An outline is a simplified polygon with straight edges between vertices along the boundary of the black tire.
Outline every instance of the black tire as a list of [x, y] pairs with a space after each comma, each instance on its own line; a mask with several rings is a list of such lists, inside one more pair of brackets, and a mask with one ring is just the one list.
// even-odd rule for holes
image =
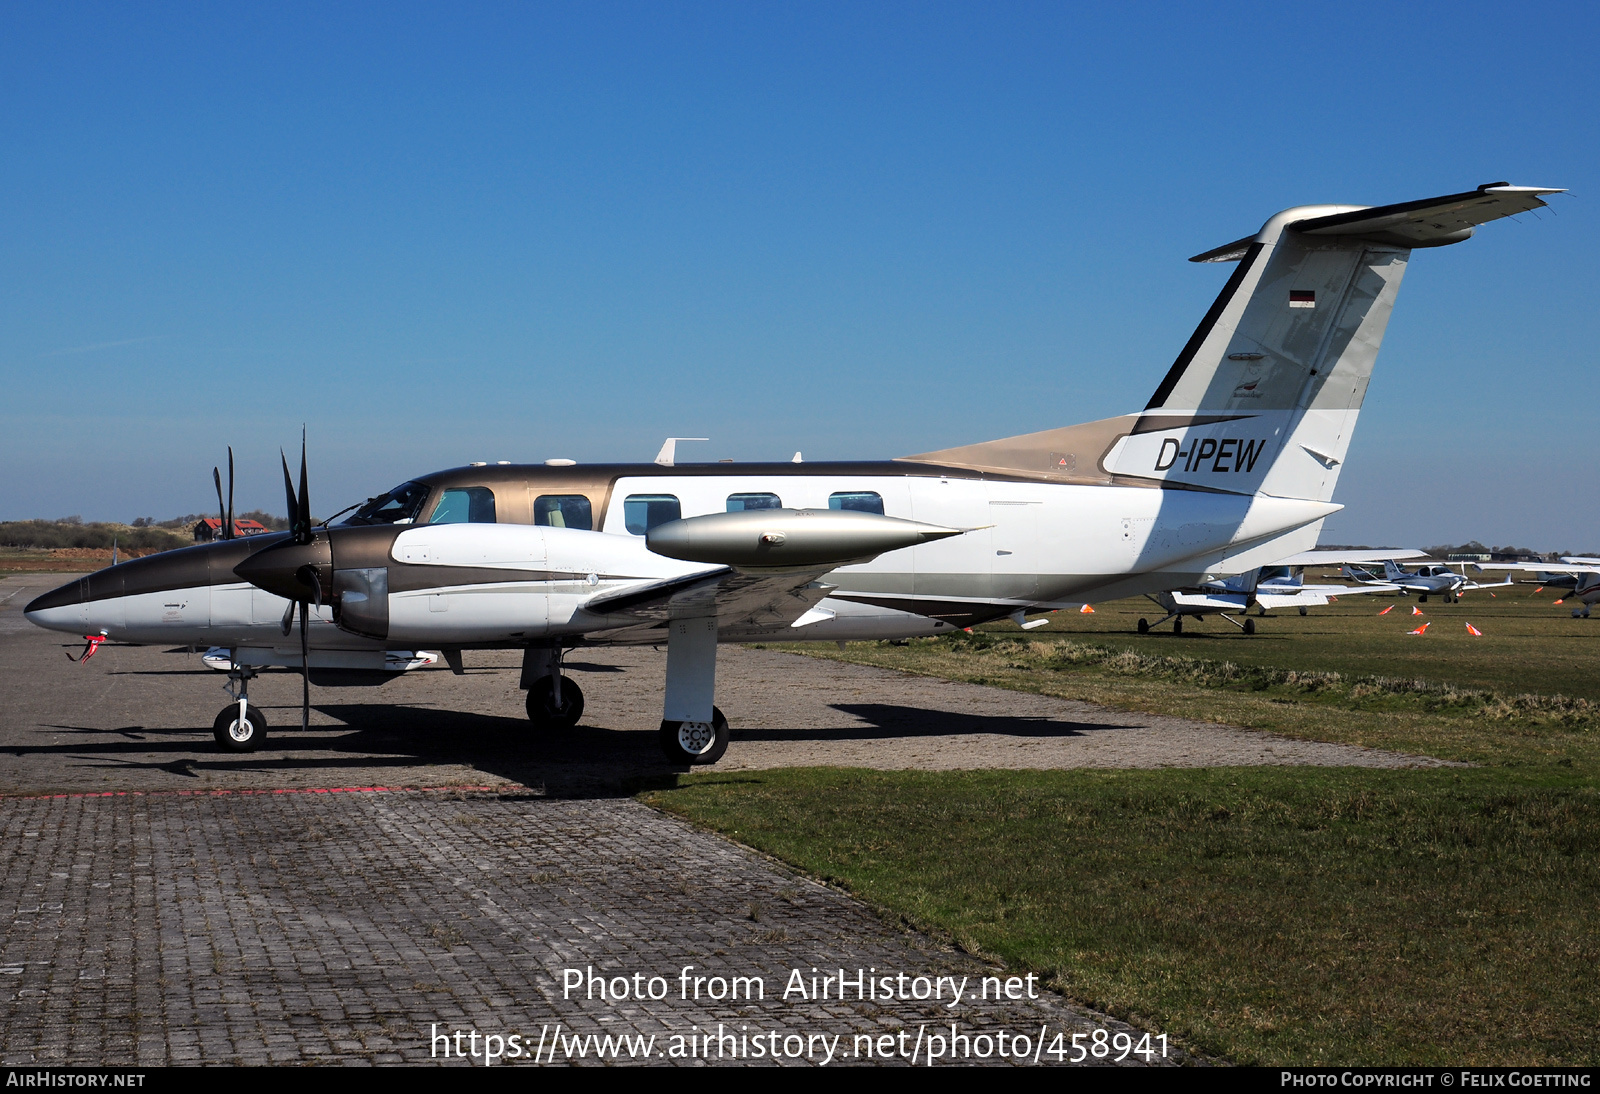
[[1243, 633], [1248, 636], [1256, 633], [1255, 621], [1247, 618], [1244, 623], [1243, 628]]
[[1424, 593], [1419, 595], [1419, 603], [1428, 603], [1428, 594]]
[[713, 719], [708, 728], [705, 724], [663, 720], [660, 729], [660, 744], [669, 764], [698, 766], [714, 764], [722, 758], [729, 744], [730, 732], [727, 720], [719, 708], [713, 707]]
[[1308, 607], [1303, 605], [1299, 607], [1299, 612], [1300, 616], [1304, 617], [1308, 616]]
[[538, 678], [527, 693], [526, 706], [528, 717], [535, 727], [546, 729], [570, 729], [579, 723], [585, 707], [585, 699], [581, 688], [570, 678], [563, 676], [561, 684], [561, 704], [558, 709], [554, 700], [554, 685], [549, 675]]
[[239, 728], [237, 703], [230, 703], [221, 710], [214, 721], [213, 731], [216, 742], [225, 752], [246, 753], [254, 751], [261, 746], [267, 735], [267, 724], [259, 707], [253, 704], [247, 704], [244, 729]]
[[1183, 620], [1182, 616], [1179, 616], [1173, 620], [1173, 630], [1175, 635], [1181, 635], [1183, 628]]
[[1150, 628], [1149, 621], [1145, 618], [1139, 618], [1137, 625], [1137, 632], [1142, 635], [1147, 634]]

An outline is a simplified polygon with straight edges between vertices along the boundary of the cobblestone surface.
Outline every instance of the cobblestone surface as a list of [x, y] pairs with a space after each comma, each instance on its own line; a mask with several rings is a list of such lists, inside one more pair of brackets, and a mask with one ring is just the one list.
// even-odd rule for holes
[[[1000, 972], [914, 934], [892, 931], [856, 901], [627, 799], [572, 800], [508, 794], [371, 791], [76, 795], [0, 800], [0, 844], [6, 851], [0, 890], [0, 1062], [9, 1065], [416, 1062], [441, 1059], [436, 1032], [453, 1055], [453, 1031], [523, 1037], [525, 1063], [544, 1033], [543, 1053], [567, 1063], [575, 1036], [595, 1063], [593, 1036], [655, 1037], [647, 1058], [662, 1063], [693, 1034], [722, 1029], [741, 1039], [722, 1048], [755, 1056], [749, 1037], [778, 1032], [777, 1048], [821, 1064], [823, 1043], [792, 1038], [836, 1037], [836, 1063], [871, 1045], [927, 1055], [930, 1034], [948, 1035], [952, 1022], [995, 1054], [1001, 1030], [1012, 1054], [1027, 1036], [1028, 1059], [1046, 1037], [1102, 1029], [1140, 1034], [1047, 993], [1015, 1002], [978, 1001], [980, 979]], [[963, 1002], [861, 1000], [781, 998], [795, 969], [809, 982], [813, 971], [969, 977]], [[610, 976], [660, 976], [662, 1000], [564, 998], [565, 969], [592, 969]], [[680, 969], [699, 977], [761, 977], [764, 999], [681, 999]]]

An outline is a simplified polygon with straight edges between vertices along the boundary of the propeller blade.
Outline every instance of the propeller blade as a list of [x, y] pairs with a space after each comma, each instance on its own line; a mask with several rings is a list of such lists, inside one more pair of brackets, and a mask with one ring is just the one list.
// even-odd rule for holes
[[305, 431], [303, 427], [302, 436], [302, 456], [300, 470], [299, 505], [296, 515], [296, 542], [309, 543], [312, 537], [311, 524], [311, 514], [309, 502], [308, 473]]
[[302, 663], [303, 701], [302, 706], [302, 731], [308, 730], [309, 724], [309, 641], [307, 628], [309, 611], [309, 604], [301, 601], [300, 628]]
[[288, 637], [291, 631], [296, 607], [296, 602], [291, 600], [288, 605], [282, 618], [280, 625], [281, 632], [284, 637]]
[[[286, 498], [287, 516], [292, 529], [295, 526], [298, 504], [293, 483], [287, 463], [286, 456], [280, 448]], [[296, 539], [298, 542], [298, 535], [296, 529]]]
[[219, 517], [223, 525], [219, 530], [219, 537], [226, 538], [229, 530], [226, 512], [223, 505], [223, 498], [219, 468], [213, 467], [213, 476], [219, 507]]
[[233, 539], [235, 535], [234, 512], [233, 504], [235, 479], [234, 458], [231, 446], [228, 446], [229, 477], [228, 482], [228, 500], [226, 518], [226, 538]]

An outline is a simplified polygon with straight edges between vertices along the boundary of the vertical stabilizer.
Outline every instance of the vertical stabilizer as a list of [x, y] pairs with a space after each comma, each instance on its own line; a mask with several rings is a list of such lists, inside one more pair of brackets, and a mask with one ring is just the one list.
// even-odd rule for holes
[[1277, 213], [1254, 235], [1194, 257], [1196, 262], [1239, 262], [1232, 275], [1142, 413], [910, 456], [905, 460], [1012, 473], [1063, 483], [1192, 488], [1325, 504], [1332, 496], [1411, 250], [1460, 243], [1480, 224], [1546, 205], [1540, 197], [1560, 190], [1491, 183], [1469, 192], [1379, 207], [1343, 205], [1302, 206]]
[[1468, 238], [1477, 224], [1545, 204], [1538, 196], [1552, 190], [1491, 184], [1473, 192], [1377, 208], [1329, 205], [1292, 208], [1270, 218], [1257, 235], [1194, 257], [1193, 261], [1237, 261], [1239, 265], [1130, 431], [1106, 456], [1103, 464], [1114, 476], [1325, 502], [1331, 499], [1411, 249], [1451, 244]]

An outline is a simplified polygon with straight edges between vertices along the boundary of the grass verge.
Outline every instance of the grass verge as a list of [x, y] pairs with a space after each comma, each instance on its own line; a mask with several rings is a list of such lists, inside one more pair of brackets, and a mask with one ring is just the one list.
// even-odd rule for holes
[[1139, 649], [1062, 637], [1039, 638], [1018, 634], [980, 632], [905, 643], [854, 643], [844, 653], [829, 645], [768, 647], [914, 673], [1261, 730], [1298, 738], [1391, 749], [1466, 762], [1502, 766], [1555, 764], [1576, 769], [1600, 767], [1600, 703], [1584, 697], [1494, 690], [1426, 680], [1243, 664], [1230, 659], [1166, 653], [1154, 642]]
[[1559, 768], [1536, 769], [1378, 770], [1298, 768], [1132, 771], [876, 772], [816, 768], [692, 777], [643, 799], [834, 881], [911, 925], [944, 933], [965, 947], [1037, 973], [1075, 999], [1161, 1029], [1202, 1051], [1250, 1064], [1593, 1064], [1600, 1060], [1594, 909], [1600, 902], [1594, 847], [1600, 839], [1600, 801], [1590, 780]]

